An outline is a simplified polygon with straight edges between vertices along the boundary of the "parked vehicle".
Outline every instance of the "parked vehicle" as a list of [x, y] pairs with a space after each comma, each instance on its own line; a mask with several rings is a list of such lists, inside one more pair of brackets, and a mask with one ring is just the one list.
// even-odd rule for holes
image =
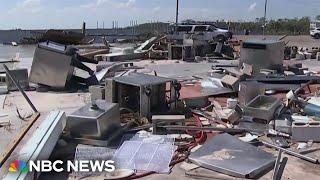
[[18, 43], [13, 41], [12, 43], [11, 41], [11, 45], [14, 46], [18, 46]]
[[320, 39], [320, 28], [316, 28], [316, 29], [310, 31], [310, 35], [316, 39]]
[[222, 41], [233, 38], [232, 37], [232, 33], [229, 31], [225, 29], [219, 28], [214, 25], [186, 25], [185, 24], [181, 25], [173, 26], [171, 31], [170, 34], [173, 39], [183, 39], [183, 35], [186, 33], [194, 34], [203, 35], [205, 40], [215, 40]]
[[311, 22], [310, 25], [310, 35], [316, 39], [320, 39], [320, 22], [318, 21], [314, 22]]

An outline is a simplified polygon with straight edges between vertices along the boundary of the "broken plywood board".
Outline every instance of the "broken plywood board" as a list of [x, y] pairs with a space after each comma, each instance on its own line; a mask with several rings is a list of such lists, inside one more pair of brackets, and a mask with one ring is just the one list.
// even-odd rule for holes
[[[17, 159], [22, 159], [26, 161], [44, 159], [48, 159], [60, 136], [64, 128], [66, 121], [66, 117], [64, 111], [52, 111], [40, 125], [33, 133], [31, 137], [28, 141], [23, 147], [19, 153]], [[26, 173], [21, 172], [17, 173], [8, 173], [4, 179], [33, 179], [37, 177], [37, 173]]]
[[[16, 131], [19, 133], [15, 134], [14, 138], [10, 140], [10, 142], [6, 145], [5, 146], [3, 150], [1, 147], [0, 161], [0, 165], [2, 165], [7, 159], [8, 158], [19, 143], [28, 131], [36, 121], [40, 115], [39, 113], [34, 113], [30, 118], [26, 119], [26, 122], [23, 127]], [[9, 130], [6, 128], [1, 128], [4, 129], [5, 131]]]
[[[77, 109], [82, 106], [89, 100], [90, 102], [89, 93], [46, 93], [30, 92], [26, 92], [28, 96], [33, 103], [42, 114], [45, 114], [50, 111], [58, 109], [71, 113]], [[6, 147], [13, 141], [14, 141], [17, 136], [20, 132], [22, 130], [28, 126], [28, 121], [24, 121], [18, 118], [16, 112], [16, 106], [20, 110], [26, 113], [32, 111], [28, 104], [20, 93], [21, 92], [13, 92], [9, 94], [4, 104], [4, 112], [10, 114], [4, 118], [0, 118], [4, 121], [8, 121], [12, 124], [8, 129], [0, 128], [0, 132], [3, 136], [0, 136], [0, 154], [4, 154], [4, 151], [6, 151]]]

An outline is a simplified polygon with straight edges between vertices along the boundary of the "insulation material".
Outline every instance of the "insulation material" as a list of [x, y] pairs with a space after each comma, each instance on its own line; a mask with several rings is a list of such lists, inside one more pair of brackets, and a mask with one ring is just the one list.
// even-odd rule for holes
[[[79, 144], [76, 148], [74, 160], [76, 161], [87, 160], [91, 161], [90, 160], [94, 161], [99, 160], [97, 161], [107, 160], [111, 160], [116, 150], [104, 147], [97, 147], [86, 145]], [[100, 176], [101, 174], [102, 173], [98, 171], [94, 172], [93, 171], [87, 172], [82, 172], [78, 171], [80, 172], [73, 172], [73, 176], [77, 177], [81, 177]]]
[[141, 141], [145, 143], [153, 143], [151, 142], [156, 143], [154, 142], [159, 143], [165, 143], [174, 144], [174, 138], [172, 136], [168, 135], [153, 135], [148, 133], [146, 134], [140, 133], [142, 134], [135, 134], [135, 136], [134, 136], [129, 140], [134, 141]]
[[119, 149], [115, 153], [114, 159], [116, 163], [116, 169], [130, 169], [148, 171], [153, 171], [159, 173], [169, 173], [170, 171], [169, 165], [171, 161], [172, 157], [174, 153], [178, 146], [175, 146], [171, 143], [159, 143], [139, 141], [125, 141]]

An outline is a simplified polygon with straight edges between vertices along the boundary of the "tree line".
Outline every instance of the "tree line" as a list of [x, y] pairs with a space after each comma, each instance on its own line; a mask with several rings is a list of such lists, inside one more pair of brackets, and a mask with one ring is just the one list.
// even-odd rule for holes
[[[311, 21], [309, 17], [301, 17], [303, 18], [299, 18], [289, 19], [287, 18], [283, 19], [271, 20], [267, 20], [265, 26], [265, 34], [270, 35], [308, 35], [310, 31], [310, 23]], [[230, 22], [222, 20], [215, 22], [216, 25], [220, 27], [227, 28], [235, 34], [244, 34], [245, 29], [246, 30], [250, 30], [250, 34], [262, 34], [263, 30], [263, 26], [265, 22], [263, 18], [256, 18], [255, 21], [247, 22]]]

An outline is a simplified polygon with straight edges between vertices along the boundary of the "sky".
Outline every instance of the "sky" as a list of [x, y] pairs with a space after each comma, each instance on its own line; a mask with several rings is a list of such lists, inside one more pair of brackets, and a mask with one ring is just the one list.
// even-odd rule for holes
[[[39, 29], [62, 28], [81, 28], [83, 20], [85, 21], [88, 28], [95, 28], [98, 20], [100, 29], [103, 27], [108, 28], [112, 27], [112, 21], [118, 21], [119, 27], [123, 27], [129, 25], [131, 20], [135, 20], [139, 23], [143, 23], [152, 21], [175, 22], [175, 12], [176, 0], [1, 0], [0, 5], [0, 29], [14, 29], [18, 28], [25, 29]], [[245, 21], [254, 19], [263, 16], [265, 0], [180, 0], [179, 13], [179, 20], [189, 19], [210, 21], [219, 19], [232, 20], [241, 20]], [[290, 18], [307, 16], [314, 17], [320, 14], [320, 0], [268, 0], [267, 19]]]

